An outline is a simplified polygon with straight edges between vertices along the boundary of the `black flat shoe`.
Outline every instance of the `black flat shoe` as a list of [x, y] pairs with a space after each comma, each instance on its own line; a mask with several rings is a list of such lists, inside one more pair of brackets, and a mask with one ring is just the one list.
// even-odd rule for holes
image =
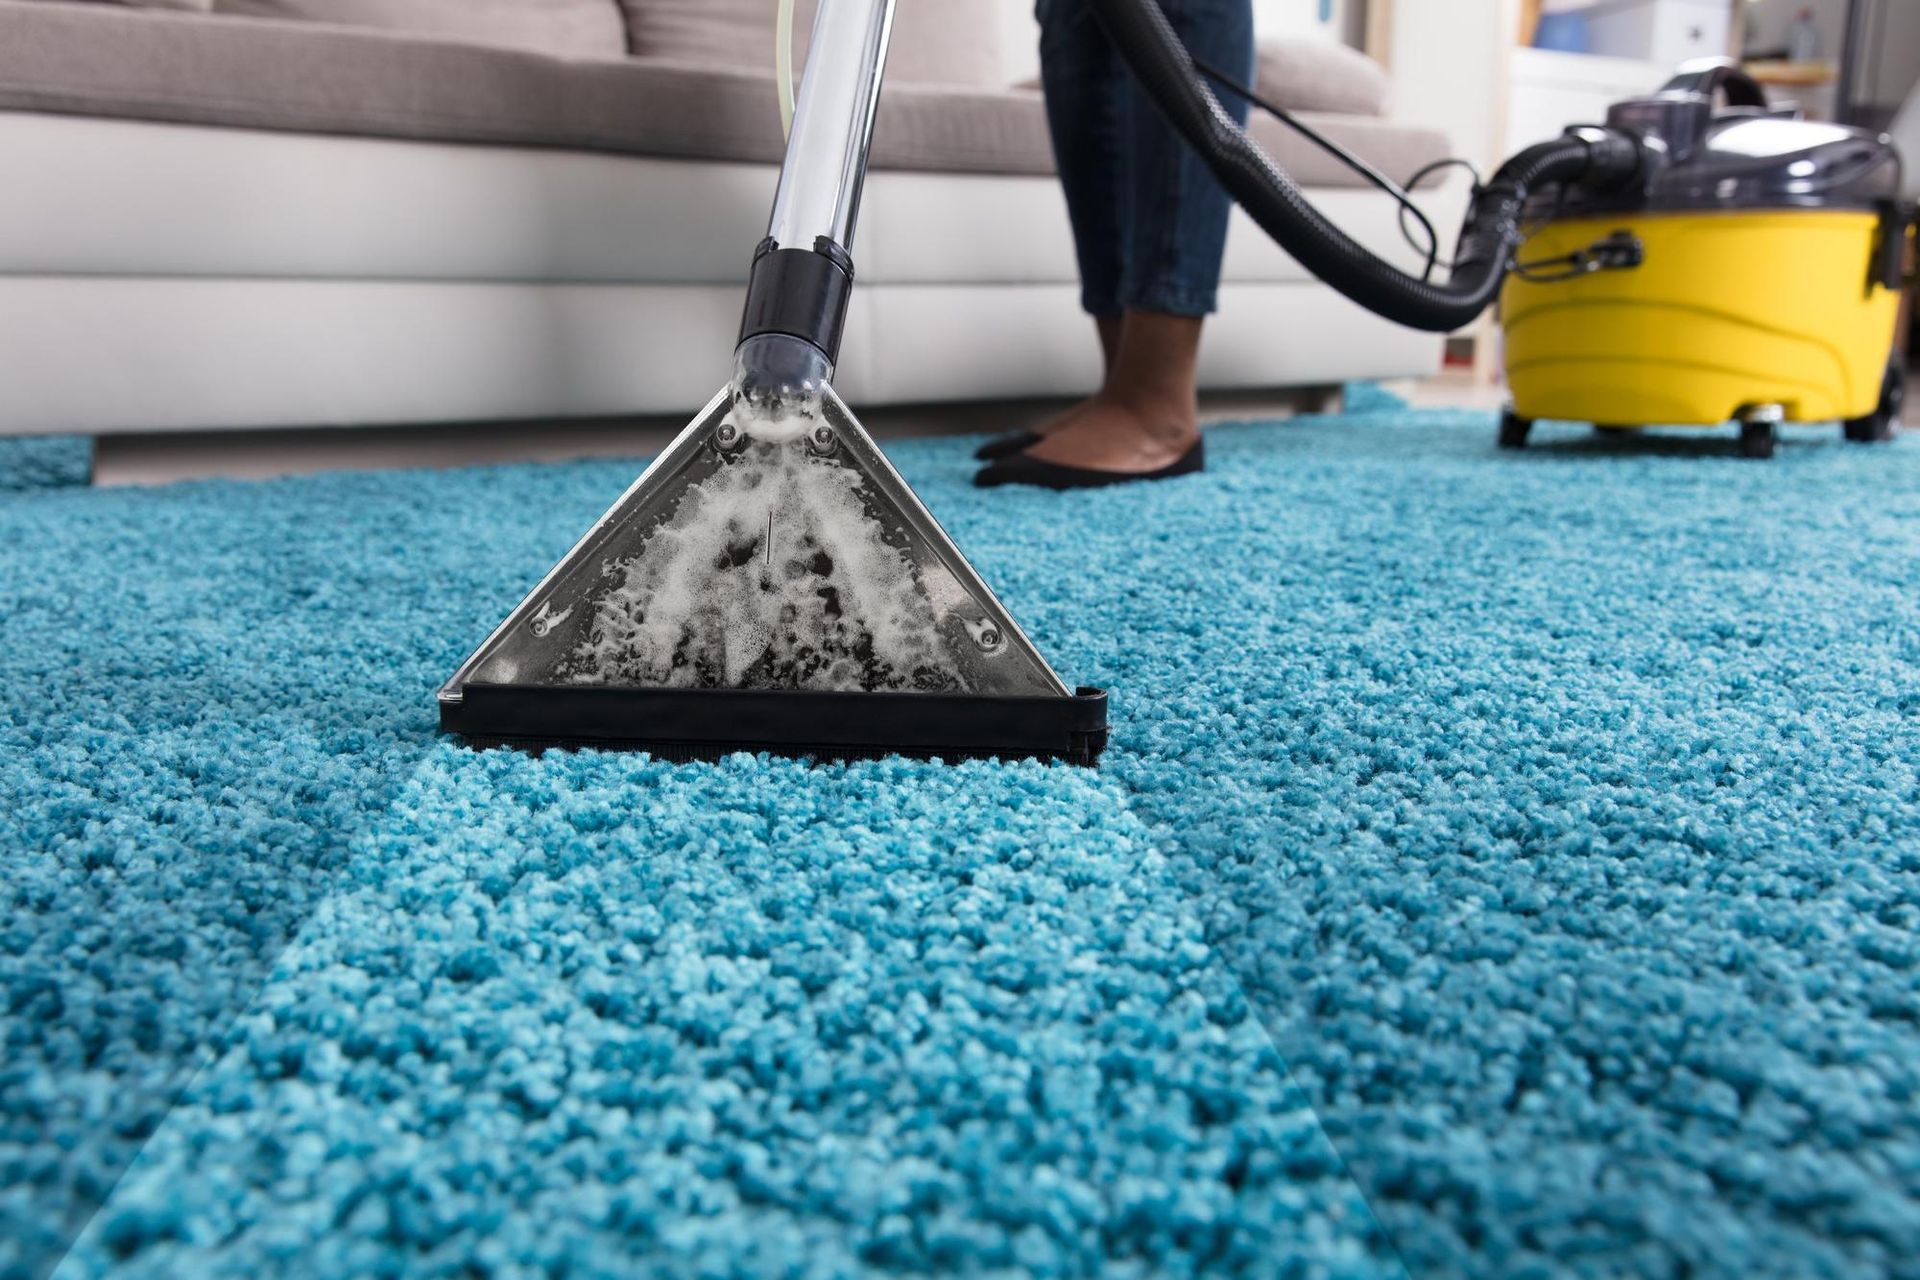
[[976, 449], [973, 456], [978, 460], [988, 462], [1020, 453], [1043, 439], [1041, 433], [1030, 431], [1015, 431], [997, 436], [984, 443]]
[[1056, 490], [1102, 487], [1125, 483], [1166, 479], [1201, 472], [1205, 465], [1204, 441], [1196, 440], [1187, 452], [1174, 462], [1155, 470], [1142, 473], [1118, 472], [1053, 463], [1020, 454], [994, 461], [974, 475], [974, 484], [979, 487], [1025, 484]]

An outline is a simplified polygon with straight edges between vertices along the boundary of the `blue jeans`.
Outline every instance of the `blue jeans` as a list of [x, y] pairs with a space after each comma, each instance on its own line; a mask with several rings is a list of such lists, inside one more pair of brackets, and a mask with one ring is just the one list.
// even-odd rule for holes
[[[1075, 239], [1085, 311], [1106, 318], [1130, 309], [1197, 317], [1214, 311], [1231, 201], [1197, 155], [1177, 135], [1122, 62], [1084, 0], [1037, 0], [1043, 85], [1051, 135]], [[1254, 70], [1252, 0], [1157, 0], [1174, 29], [1195, 56], [1249, 82]], [[1220, 92], [1220, 102], [1244, 124], [1248, 107], [1233, 94]]]

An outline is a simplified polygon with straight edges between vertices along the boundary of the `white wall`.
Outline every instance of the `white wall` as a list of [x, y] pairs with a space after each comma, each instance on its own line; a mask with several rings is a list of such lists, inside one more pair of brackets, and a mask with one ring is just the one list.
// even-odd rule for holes
[[1384, 59], [1391, 79], [1393, 115], [1439, 129], [1450, 138], [1454, 153], [1471, 161], [1487, 174], [1505, 157], [1506, 105], [1510, 57], [1518, 27], [1518, 0], [1397, 0]]
[[1257, 28], [1262, 34], [1311, 32], [1331, 34], [1357, 46], [1364, 37], [1365, 0], [1253, 0]]

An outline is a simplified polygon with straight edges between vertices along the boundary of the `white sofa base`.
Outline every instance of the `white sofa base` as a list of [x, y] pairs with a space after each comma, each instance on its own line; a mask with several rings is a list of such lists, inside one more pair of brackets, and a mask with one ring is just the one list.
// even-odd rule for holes
[[[0, 434], [99, 433], [481, 421], [691, 413], [726, 380], [745, 272], [774, 178], [770, 167], [302, 135], [0, 112], [0, 150], [11, 157], [10, 200], [0, 203]], [[1051, 178], [875, 172], [855, 247], [862, 266], [836, 383], [850, 402], [880, 404], [1078, 394], [1092, 386], [1099, 366], [1089, 323], [1078, 310], [1071, 242], [1057, 185]], [[1207, 328], [1202, 373], [1207, 389], [1280, 387], [1427, 374], [1438, 368], [1442, 341], [1382, 322], [1324, 288], [1236, 213], [1219, 313]], [[1369, 191], [1313, 193], [1354, 234], [1405, 262], [1387, 200]], [[1432, 197], [1437, 224], [1457, 222], [1458, 199]]]
[[[692, 413], [724, 383], [738, 323], [738, 287], [17, 277], [0, 282], [0, 345], [9, 372], [0, 386], [0, 434], [107, 433]], [[1079, 394], [1098, 379], [1097, 351], [1073, 286], [900, 286], [876, 286], [857, 292], [836, 385], [856, 405]], [[1246, 283], [1228, 289], [1207, 333], [1201, 378], [1208, 389], [1281, 387], [1430, 372], [1438, 360], [1437, 339], [1376, 321], [1321, 286]]]

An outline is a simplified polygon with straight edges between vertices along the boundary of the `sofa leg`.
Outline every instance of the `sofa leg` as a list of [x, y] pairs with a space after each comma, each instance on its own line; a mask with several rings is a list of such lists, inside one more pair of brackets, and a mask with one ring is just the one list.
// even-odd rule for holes
[[1344, 410], [1344, 389], [1342, 384], [1335, 384], [1313, 385], [1293, 389], [1292, 396], [1295, 412], [1301, 414], [1338, 414]]

